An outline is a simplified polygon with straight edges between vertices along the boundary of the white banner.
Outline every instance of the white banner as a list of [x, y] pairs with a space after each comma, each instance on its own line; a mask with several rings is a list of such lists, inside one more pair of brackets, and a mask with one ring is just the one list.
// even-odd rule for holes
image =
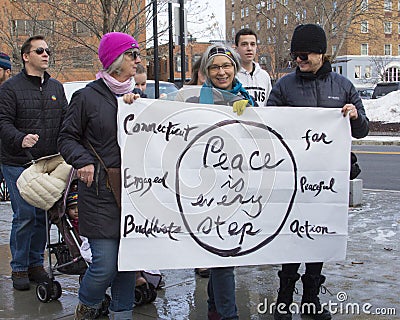
[[145, 99], [140, 99], [131, 105], [120, 103], [118, 116], [119, 136], [122, 158], [122, 210], [119, 270], [162, 269], [250, 265], [341, 260], [345, 258], [346, 249], [351, 137], [348, 117], [344, 118], [340, 109], [279, 107], [247, 108], [241, 117], [234, 114], [231, 107]]

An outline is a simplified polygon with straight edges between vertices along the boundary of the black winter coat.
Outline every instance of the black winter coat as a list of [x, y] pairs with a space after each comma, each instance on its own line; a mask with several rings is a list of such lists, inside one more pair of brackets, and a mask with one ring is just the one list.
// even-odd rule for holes
[[96, 156], [88, 145], [87, 140], [92, 145], [107, 167], [117, 168], [121, 166], [121, 157], [120, 150], [117, 140], [117, 99], [101, 78], [90, 83], [84, 88], [77, 91], [72, 96], [68, 112], [62, 126], [58, 142], [60, 152], [68, 164], [78, 169], [90, 164], [95, 164], [95, 172], [94, 181], [89, 189], [84, 183], [79, 181], [78, 189], [79, 230], [81, 235], [91, 238], [120, 238], [120, 222], [121, 214], [111, 191], [107, 186], [107, 179], [106, 172], [100, 164]]
[[[43, 84], [40, 77], [27, 75], [24, 69], [23, 71], [11, 78], [2, 85], [0, 91], [0, 130], [2, 161], [3, 164], [14, 166], [22, 166], [30, 160], [25, 151], [29, 150], [34, 159], [57, 153], [57, 140], [62, 121], [67, 109], [68, 105], [62, 84], [56, 80], [51, 78], [49, 74], [45, 72]], [[27, 149], [22, 147], [23, 138], [28, 134], [38, 134], [39, 138], [38, 142], [31, 148]]]
[[356, 138], [363, 138], [369, 133], [369, 121], [367, 117], [360, 97], [353, 84], [346, 78], [336, 73], [331, 71], [331, 66], [329, 62], [325, 62], [316, 74], [301, 72], [297, 67], [296, 72], [286, 75], [278, 81], [272, 89], [268, 100], [267, 105], [272, 106], [318, 107], [333, 108], [341, 108], [346, 104], [352, 103], [357, 108], [358, 118], [350, 121], [351, 126], [352, 136]]

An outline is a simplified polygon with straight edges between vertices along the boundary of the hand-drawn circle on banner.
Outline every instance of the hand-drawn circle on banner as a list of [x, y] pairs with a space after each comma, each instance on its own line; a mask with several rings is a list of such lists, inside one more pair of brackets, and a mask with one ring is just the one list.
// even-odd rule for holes
[[[269, 244], [280, 233], [286, 222], [292, 209], [297, 189], [297, 167], [293, 152], [286, 143], [281, 135], [270, 127], [264, 124], [251, 121], [231, 120], [225, 120], [209, 127], [198, 134], [190, 141], [179, 157], [176, 164], [176, 170], [175, 187], [177, 203], [182, 220], [191, 237], [199, 246], [212, 253], [223, 257], [244, 256], [256, 251]], [[247, 128], [252, 128], [258, 130], [264, 130], [266, 134], [272, 136], [279, 146], [281, 154], [285, 154], [290, 163], [292, 171], [292, 185], [284, 196], [286, 201], [282, 212], [278, 212], [278, 216], [282, 218], [273, 229], [273, 232], [269, 233], [266, 237], [254, 243], [250, 246], [246, 246], [243, 232], [241, 240], [238, 244], [231, 245], [229, 248], [218, 247], [214, 244], [207, 243], [207, 237], [199, 237], [196, 233], [196, 224], [192, 221], [190, 216], [184, 212], [187, 205], [191, 205], [185, 195], [181, 195], [181, 181], [182, 172], [181, 171], [182, 165], [191, 160], [188, 154], [195, 145], [200, 143], [205, 144], [200, 140], [208, 135], [212, 135], [214, 131], [223, 128], [227, 130], [234, 125], [238, 125]], [[220, 221], [216, 224], [224, 225], [226, 221]], [[218, 234], [222, 240], [223, 235]], [[263, 218], [269, 218], [264, 216]]]

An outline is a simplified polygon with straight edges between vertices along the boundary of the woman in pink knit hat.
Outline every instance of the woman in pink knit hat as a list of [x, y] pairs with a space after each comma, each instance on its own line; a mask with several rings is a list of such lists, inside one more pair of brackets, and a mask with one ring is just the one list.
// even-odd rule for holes
[[[78, 190], [79, 196], [78, 208], [79, 212], [79, 234], [88, 238], [92, 253], [92, 261], [82, 280], [79, 292], [79, 303], [75, 312], [75, 319], [94, 319], [109, 312], [110, 319], [121, 320], [131, 320], [134, 301], [135, 272], [119, 272], [117, 265], [120, 231], [121, 214], [119, 204], [110, 187], [106, 171], [101, 162], [108, 168], [121, 168], [121, 154], [117, 139], [117, 98], [132, 92], [135, 83], [133, 77], [136, 72], [137, 64], [141, 62], [138, 43], [133, 37], [125, 33], [111, 32], [102, 37], [98, 50], [98, 56], [104, 68], [97, 73], [97, 79], [73, 94], [67, 114], [60, 133], [58, 143], [60, 152], [66, 161], [76, 169], [79, 180]], [[106, 290], [111, 285], [111, 302], [104, 299]]]

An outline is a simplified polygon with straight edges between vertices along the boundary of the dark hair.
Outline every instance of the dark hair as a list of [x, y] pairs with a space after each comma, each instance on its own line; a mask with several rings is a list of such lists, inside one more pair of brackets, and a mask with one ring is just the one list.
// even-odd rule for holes
[[201, 56], [192, 66], [191, 75], [191, 79], [185, 84], [190, 85], [197, 85], [198, 83], [199, 78], [198, 77], [198, 73], [200, 69], [201, 61]]
[[254, 35], [257, 42], [257, 35], [252, 29], [248, 28], [243, 28], [236, 33], [235, 38], [235, 45], [238, 46], [239, 42], [239, 40], [240, 36], [247, 35]]
[[332, 64], [332, 56], [327, 54], [323, 54], [323, 61], [326, 62], [331, 62]]
[[24, 66], [25, 64], [25, 60], [24, 62], [23, 55], [24, 53], [28, 53], [30, 52], [32, 47], [31, 42], [35, 40], [45, 40], [45, 37], [41, 35], [36, 35], [27, 39], [23, 44], [21, 48], [21, 58]]

